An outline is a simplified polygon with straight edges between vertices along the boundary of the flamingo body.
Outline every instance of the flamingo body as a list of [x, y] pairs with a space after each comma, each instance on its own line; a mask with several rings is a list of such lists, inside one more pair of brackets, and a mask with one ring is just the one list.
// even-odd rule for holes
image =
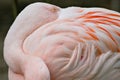
[[[120, 13], [111, 10], [100, 8], [85, 8], [75, 7], [61, 8], [50, 4], [42, 3], [34, 3], [25, 8], [18, 16], [9, 31], [5, 39], [4, 54], [5, 59], [9, 67], [9, 79], [12, 80], [119, 80], [120, 78], [120, 53], [119, 55], [120, 49]], [[14, 33], [15, 34], [17, 35], [13, 37]]]

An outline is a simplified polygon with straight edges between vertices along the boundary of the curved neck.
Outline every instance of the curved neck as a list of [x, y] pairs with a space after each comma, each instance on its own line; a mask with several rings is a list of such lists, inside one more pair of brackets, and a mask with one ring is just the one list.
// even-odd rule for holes
[[19, 62], [24, 62], [24, 53], [22, 49], [22, 45], [26, 37], [28, 36], [34, 31], [41, 26], [47, 23], [54, 21], [58, 16], [57, 11], [58, 13], [58, 7], [48, 4], [42, 3], [36, 3], [32, 4], [28, 6], [20, 13], [16, 19], [8, 32], [8, 33], [5, 39], [4, 46], [4, 57], [6, 61], [10, 68], [14, 69], [18, 65], [19, 67], [22, 63]]

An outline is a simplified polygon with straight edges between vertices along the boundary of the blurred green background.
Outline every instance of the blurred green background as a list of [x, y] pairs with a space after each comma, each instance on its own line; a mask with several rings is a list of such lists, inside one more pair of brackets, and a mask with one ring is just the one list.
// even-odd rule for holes
[[7, 66], [3, 58], [3, 45], [4, 39], [7, 33], [7, 32], [11, 25], [17, 15], [23, 8], [31, 3], [36, 2], [44, 2], [49, 3], [62, 7], [62, 8], [70, 6], [74, 6], [87, 7], [101, 7], [111, 9], [117, 11], [119, 11], [120, 13], [120, 0], [0, 0], [0, 80], [8, 80], [7, 73]]

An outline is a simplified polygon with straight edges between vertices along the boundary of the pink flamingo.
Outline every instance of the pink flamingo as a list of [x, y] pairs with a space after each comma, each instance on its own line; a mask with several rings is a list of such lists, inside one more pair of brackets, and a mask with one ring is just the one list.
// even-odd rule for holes
[[120, 80], [120, 53], [119, 55], [120, 49], [120, 13], [106, 9], [100, 8], [85, 8], [75, 7], [61, 8], [50, 4], [42, 3], [33, 3], [26, 7], [18, 16], [12, 25], [5, 39], [4, 46], [4, 56], [5, 60], [9, 67], [9, 80]]

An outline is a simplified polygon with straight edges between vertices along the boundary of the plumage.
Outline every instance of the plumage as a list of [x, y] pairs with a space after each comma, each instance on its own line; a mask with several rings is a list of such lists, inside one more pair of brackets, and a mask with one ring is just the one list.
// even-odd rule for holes
[[119, 80], [120, 78], [120, 53], [119, 55], [120, 49], [120, 13], [111, 10], [100, 8], [89, 8], [75, 7], [61, 8], [50, 4], [42, 3], [33, 3], [26, 7], [18, 16], [11, 27], [6, 37], [4, 47], [4, 57], [9, 67], [9, 80]]

